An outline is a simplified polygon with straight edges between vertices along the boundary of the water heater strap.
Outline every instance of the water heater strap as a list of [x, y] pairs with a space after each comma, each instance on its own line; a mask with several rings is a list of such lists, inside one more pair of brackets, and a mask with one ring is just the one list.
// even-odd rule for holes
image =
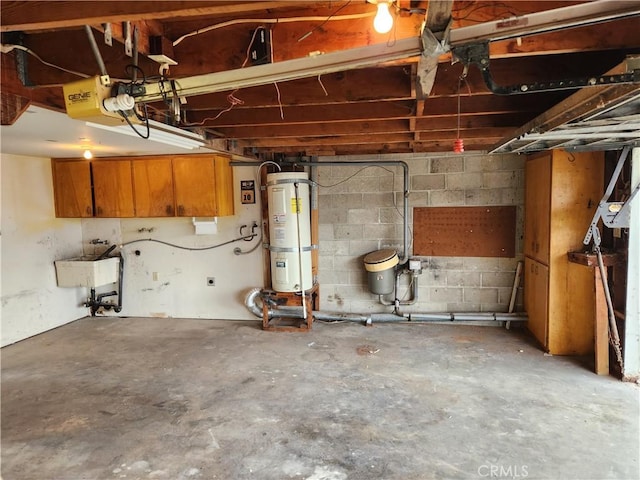
[[301, 179], [281, 179], [273, 181], [270, 181], [265, 185], [270, 186], [280, 184], [290, 184], [294, 183], [298, 184], [303, 183], [311, 185], [315, 185], [313, 184], [315, 183], [310, 180], [306, 179], [299, 178]]
[[[279, 247], [269, 246], [269, 250], [272, 252], [280, 253], [287, 252], [296, 252], [296, 253], [300, 250], [296, 247]], [[301, 246], [300, 251], [305, 252], [318, 249], [318, 245], [313, 245], [311, 246], [302, 247]]]

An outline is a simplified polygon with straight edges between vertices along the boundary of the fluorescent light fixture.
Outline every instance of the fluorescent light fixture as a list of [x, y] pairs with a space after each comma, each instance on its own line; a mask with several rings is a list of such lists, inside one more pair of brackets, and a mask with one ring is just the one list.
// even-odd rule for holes
[[[149, 138], [145, 140], [158, 142], [177, 147], [191, 150], [197, 148], [205, 146], [204, 138], [200, 135], [152, 120], [149, 120]], [[108, 126], [91, 122], [86, 122], [87, 126], [134, 137], [141, 138], [129, 125], [113, 126]], [[139, 132], [146, 133], [146, 125], [134, 125]]]

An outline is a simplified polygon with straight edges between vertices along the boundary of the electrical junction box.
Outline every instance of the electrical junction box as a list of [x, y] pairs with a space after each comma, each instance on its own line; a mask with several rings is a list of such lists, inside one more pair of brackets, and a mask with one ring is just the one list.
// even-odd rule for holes
[[255, 31], [249, 51], [249, 61], [251, 65], [259, 65], [272, 63], [272, 55], [271, 30], [264, 27], [258, 27]]
[[422, 269], [421, 259], [409, 259], [409, 270], [414, 271], [421, 271]]

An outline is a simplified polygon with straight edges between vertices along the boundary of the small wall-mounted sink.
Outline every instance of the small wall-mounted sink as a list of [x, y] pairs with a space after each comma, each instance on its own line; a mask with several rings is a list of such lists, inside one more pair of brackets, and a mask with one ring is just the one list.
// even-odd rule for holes
[[119, 277], [119, 267], [120, 257], [112, 257], [100, 258], [97, 256], [83, 256], [62, 260], [55, 260], [57, 283], [58, 287], [86, 287], [93, 288], [108, 284], [117, 282]]

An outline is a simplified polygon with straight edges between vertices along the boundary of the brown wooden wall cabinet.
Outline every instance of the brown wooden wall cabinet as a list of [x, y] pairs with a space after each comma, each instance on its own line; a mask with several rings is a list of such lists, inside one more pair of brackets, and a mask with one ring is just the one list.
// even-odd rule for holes
[[52, 165], [53, 181], [56, 217], [67, 217], [80, 218], [93, 216], [93, 206], [91, 180], [90, 162], [85, 160], [57, 161], [53, 160]]
[[525, 277], [524, 300], [529, 319], [528, 328], [544, 348], [550, 353], [560, 355], [587, 354], [593, 351], [594, 341], [593, 275], [588, 269], [569, 263], [567, 252], [583, 249], [582, 242], [603, 192], [604, 158], [603, 152], [568, 153], [560, 149], [531, 156], [526, 163], [524, 252], [525, 256]]
[[136, 213], [133, 200], [133, 187], [132, 178], [131, 161], [127, 160], [106, 160], [102, 159], [91, 163], [94, 199], [94, 213], [96, 217], [107, 218], [119, 218], [134, 217]]
[[181, 156], [161, 156], [118, 158], [101, 158], [90, 161], [81, 161], [74, 159], [52, 159], [56, 217], [76, 218], [93, 216], [105, 218], [195, 216], [229, 216], [234, 214], [233, 175], [230, 159], [216, 155], [185, 155]]
[[161, 158], [141, 158], [132, 160], [132, 166], [134, 193], [134, 197], [136, 216], [141, 217], [161, 217], [165, 216], [170, 217], [175, 215], [174, 192], [174, 187], [172, 167], [171, 162]]

